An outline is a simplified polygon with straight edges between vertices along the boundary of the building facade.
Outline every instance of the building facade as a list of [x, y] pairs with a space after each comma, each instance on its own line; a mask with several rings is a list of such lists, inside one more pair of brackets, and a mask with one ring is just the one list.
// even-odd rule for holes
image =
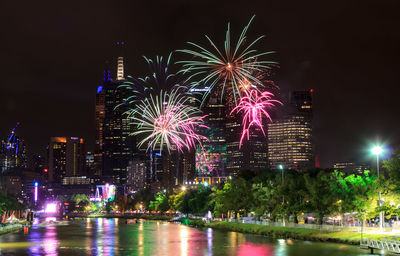
[[123, 58], [118, 57], [118, 63], [117, 80], [105, 79], [102, 89], [102, 93], [104, 93], [104, 116], [102, 128], [102, 175], [112, 177], [115, 185], [116, 184], [126, 185], [127, 177], [127, 169], [130, 161], [133, 160], [133, 156], [136, 150], [134, 138], [129, 134], [132, 132], [130, 122], [124, 113], [125, 113], [127, 109], [124, 105], [125, 99], [127, 98], [126, 91], [121, 89], [120, 87], [124, 82], [123, 69], [124, 71]]
[[285, 168], [296, 169], [296, 170], [314, 167], [314, 146], [312, 132], [312, 90], [308, 91], [296, 91], [291, 93], [285, 103], [286, 105], [284, 112], [281, 117], [276, 120], [272, 123], [268, 124], [268, 158], [271, 168], [276, 169], [281, 165]]
[[48, 146], [48, 181], [51, 183], [61, 183], [63, 178], [69, 176], [81, 176], [86, 174], [85, 161], [86, 163], [85, 154], [85, 150], [84, 139], [77, 137], [51, 137], [50, 142]]

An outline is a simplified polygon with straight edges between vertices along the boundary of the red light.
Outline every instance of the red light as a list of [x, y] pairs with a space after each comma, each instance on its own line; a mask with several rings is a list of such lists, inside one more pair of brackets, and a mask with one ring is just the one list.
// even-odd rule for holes
[[64, 203], [64, 205], [69, 205], [69, 203]]
[[47, 173], [48, 171], [48, 169], [44, 169], [44, 172]]
[[312, 89], [310, 89], [310, 93], [313, 93], [314, 90]]

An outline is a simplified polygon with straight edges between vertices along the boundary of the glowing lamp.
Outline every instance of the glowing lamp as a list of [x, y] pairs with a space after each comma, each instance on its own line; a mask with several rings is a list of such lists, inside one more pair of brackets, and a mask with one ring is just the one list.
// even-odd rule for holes
[[46, 205], [45, 212], [46, 213], [55, 213], [56, 211], [56, 203], [49, 203]]
[[374, 146], [371, 151], [373, 151], [371, 152], [375, 155], [380, 155], [383, 151], [382, 147], [380, 146]]
[[34, 185], [34, 200], [36, 204], [38, 197], [38, 182], [35, 182]]

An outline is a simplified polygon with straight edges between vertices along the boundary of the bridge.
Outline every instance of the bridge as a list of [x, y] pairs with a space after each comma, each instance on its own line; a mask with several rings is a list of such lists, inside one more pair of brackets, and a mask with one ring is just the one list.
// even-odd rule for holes
[[375, 249], [380, 250], [384, 250], [392, 253], [399, 254], [400, 254], [400, 240], [399, 238], [395, 238], [379, 239], [381, 240], [365, 238], [360, 240], [360, 248], [363, 249], [369, 249], [371, 250], [371, 254], [373, 254], [374, 250]]

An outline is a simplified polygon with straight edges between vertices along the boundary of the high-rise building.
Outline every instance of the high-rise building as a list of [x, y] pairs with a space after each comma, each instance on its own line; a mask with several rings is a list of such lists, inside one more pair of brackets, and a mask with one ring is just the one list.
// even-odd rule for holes
[[69, 137], [68, 139], [67, 137], [66, 150], [66, 175], [69, 176], [81, 176], [86, 175], [86, 156], [84, 141], [82, 138], [74, 137]]
[[202, 147], [197, 147], [195, 158], [195, 162], [196, 176], [221, 176], [225, 175], [227, 145], [226, 144], [226, 119], [225, 106], [223, 102], [221, 102], [219, 95], [217, 94], [211, 96], [203, 111], [207, 115], [205, 119], [205, 124], [209, 129], [203, 129], [199, 132], [208, 139], [202, 139]]
[[128, 171], [127, 187], [128, 191], [132, 193], [136, 191], [140, 191], [145, 189], [149, 185], [148, 180], [148, 166], [147, 161], [145, 161], [140, 159], [136, 159], [129, 162]]
[[[244, 139], [242, 145], [239, 145], [242, 131], [241, 121], [238, 120], [239, 117], [228, 116], [226, 124], [227, 144], [227, 153], [226, 175], [229, 176], [233, 176], [242, 170], [249, 170], [258, 171], [268, 169], [267, 146], [267, 139], [261, 128], [254, 126], [249, 130], [249, 137]], [[267, 124], [265, 123], [263, 128], [265, 133], [267, 128]], [[269, 120], [265, 120], [266, 123]]]
[[102, 176], [110, 176], [116, 184], [125, 184], [127, 177], [127, 169], [129, 162], [133, 159], [133, 155], [135, 151], [135, 143], [134, 138], [130, 136], [131, 130], [131, 126], [128, 118], [124, 114], [127, 110], [124, 104], [126, 97], [127, 99], [126, 91], [121, 89], [120, 86], [125, 82], [123, 74], [124, 66], [123, 58], [118, 57], [117, 67], [118, 65], [117, 77], [117, 81], [111, 81], [111, 79], [106, 79], [103, 85], [104, 95], [104, 117], [102, 135], [102, 156], [103, 160], [102, 171]]
[[56, 183], [60, 183], [62, 179], [62, 178], [66, 176], [66, 144], [67, 140], [66, 137], [51, 137], [50, 142], [48, 146], [48, 156], [49, 178], [49, 182], [51, 183], [55, 182]]
[[85, 153], [84, 142], [82, 138], [74, 137], [51, 137], [50, 142], [48, 146], [48, 162], [49, 182], [56, 183], [60, 183], [64, 177], [71, 176], [80, 176], [85, 175]]
[[296, 91], [291, 93], [285, 103], [286, 106], [283, 115], [272, 123], [268, 124], [268, 159], [270, 163], [270, 167], [275, 169], [282, 165], [286, 168], [297, 169], [311, 168], [314, 167], [314, 153], [312, 131], [312, 90], [308, 91]]
[[102, 85], [98, 86], [97, 89], [95, 101], [95, 126], [96, 130], [95, 137], [94, 163], [93, 168], [93, 174], [100, 177], [103, 163], [103, 131], [104, 127], [105, 109], [105, 93], [104, 86], [111, 82], [110, 70], [106, 67], [104, 71], [103, 77], [103, 81]]

